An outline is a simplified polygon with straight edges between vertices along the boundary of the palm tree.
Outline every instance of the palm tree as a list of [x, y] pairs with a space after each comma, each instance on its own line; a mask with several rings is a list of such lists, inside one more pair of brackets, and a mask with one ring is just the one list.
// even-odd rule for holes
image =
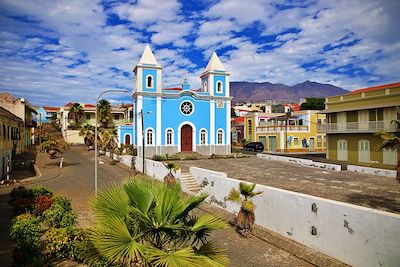
[[73, 103], [73, 104], [69, 110], [69, 111], [72, 115], [75, 125], [75, 126], [79, 126], [80, 121], [84, 113], [83, 108], [83, 106], [79, 103]]
[[213, 230], [223, 229], [227, 226], [224, 222], [210, 214], [200, 216], [192, 211], [203, 202], [207, 195], [193, 196], [184, 199], [179, 184], [170, 187], [158, 182], [136, 178], [121, 185], [113, 185], [101, 191], [93, 202], [93, 208], [96, 220], [95, 227], [90, 236], [94, 249], [93, 253], [105, 257], [112, 264], [121, 264], [125, 266], [159, 266], [168, 267], [191, 266], [226, 266], [229, 261], [222, 251], [212, 242], [208, 242], [207, 238]]
[[92, 146], [93, 146], [95, 139], [95, 127], [88, 123], [87, 123], [85, 124], [84, 124], [82, 129], [80, 130], [79, 135], [80, 137], [81, 135], [84, 139], [84, 142], [88, 149], [89, 151], [89, 147]]
[[256, 184], [249, 184], [241, 182], [239, 185], [239, 191], [233, 188], [230, 192], [226, 200], [236, 202], [241, 204], [240, 210], [237, 215], [235, 224], [237, 232], [246, 237], [252, 237], [252, 227], [255, 221], [255, 217], [254, 210], [255, 206], [252, 199], [253, 197], [262, 193], [262, 191], [254, 192], [254, 187], [255, 189]]
[[[392, 120], [391, 122], [392, 128], [385, 131], [380, 132], [376, 133], [383, 139], [383, 143], [377, 149], [377, 150], [388, 149], [400, 149], [400, 108], [396, 106], [397, 114], [397, 120]], [[400, 183], [400, 160], [398, 160], [397, 165], [397, 173], [396, 177], [399, 181]]]
[[109, 101], [104, 99], [101, 99], [97, 105], [98, 116], [99, 120], [102, 124], [102, 127], [106, 129], [108, 128], [108, 124], [107, 124], [110, 119], [111, 115], [111, 106]]

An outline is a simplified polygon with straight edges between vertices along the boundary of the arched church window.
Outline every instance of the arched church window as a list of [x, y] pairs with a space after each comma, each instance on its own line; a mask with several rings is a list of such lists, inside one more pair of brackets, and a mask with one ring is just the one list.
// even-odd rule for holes
[[217, 131], [217, 144], [223, 144], [223, 130], [221, 129]]
[[172, 129], [168, 129], [166, 132], [166, 144], [168, 145], [172, 145], [173, 143], [173, 133]]
[[148, 129], [146, 133], [146, 140], [147, 138], [146, 143], [148, 145], [153, 145], [153, 131], [152, 129]]
[[189, 115], [193, 113], [194, 109], [194, 105], [189, 101], [185, 101], [181, 103], [180, 108], [181, 112], [185, 115]]
[[223, 82], [219, 81], [217, 83], [217, 93], [222, 93], [222, 83]]
[[204, 92], [208, 92], [208, 86], [207, 81], [204, 81], [203, 84], [203, 90]]
[[153, 86], [153, 77], [150, 75], [149, 74], [146, 78], [146, 87], [148, 88], [152, 88]]
[[207, 143], [207, 133], [205, 129], [202, 129], [200, 132], [200, 144], [202, 145], [206, 145]]

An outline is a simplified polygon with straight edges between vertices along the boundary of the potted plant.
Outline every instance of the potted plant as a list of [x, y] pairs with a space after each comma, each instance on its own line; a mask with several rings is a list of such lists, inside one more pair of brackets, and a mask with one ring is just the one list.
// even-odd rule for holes
[[169, 171], [169, 172], [164, 178], [164, 183], [169, 186], [170, 185], [172, 185], [176, 183], [176, 179], [174, 175], [173, 176], [172, 171], [176, 172], [179, 168], [179, 165], [173, 162], [168, 162], [165, 164], [164, 162], [163, 164]]
[[234, 202], [241, 204], [240, 209], [236, 217], [235, 226], [238, 233], [245, 237], [252, 237], [252, 229], [255, 220], [255, 216], [254, 211], [255, 205], [253, 201], [253, 197], [262, 193], [262, 191], [254, 191], [256, 184], [249, 184], [241, 182], [239, 185], [239, 191], [233, 188], [230, 192], [226, 200]]

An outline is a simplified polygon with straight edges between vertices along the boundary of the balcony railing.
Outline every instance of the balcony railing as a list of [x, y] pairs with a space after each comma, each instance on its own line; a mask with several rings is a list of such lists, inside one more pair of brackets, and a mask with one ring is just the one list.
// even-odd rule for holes
[[272, 125], [274, 126], [261, 126], [256, 128], [256, 131], [259, 132], [279, 132], [283, 131], [283, 132], [287, 130], [289, 132], [301, 132], [308, 131], [308, 126], [290, 125], [287, 126], [287, 129], [285, 125], [280, 126], [276, 126]]
[[331, 133], [367, 133], [372, 133], [385, 130], [389, 130], [392, 128], [391, 123], [390, 121], [367, 121], [365, 122], [358, 122], [336, 123], [330, 123], [322, 125], [318, 125], [318, 132]]

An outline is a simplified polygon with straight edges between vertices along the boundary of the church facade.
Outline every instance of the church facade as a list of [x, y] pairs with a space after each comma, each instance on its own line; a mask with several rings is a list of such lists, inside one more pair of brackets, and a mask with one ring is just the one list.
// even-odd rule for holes
[[[231, 150], [231, 127], [230, 123], [231, 101], [229, 83], [229, 75], [215, 52], [200, 77], [201, 81], [201, 89], [192, 90], [186, 79], [180, 88], [170, 88], [162, 89], [162, 80], [163, 68], [156, 60], [149, 46], [146, 46], [141, 58], [134, 70], [133, 108], [135, 116], [132, 132], [132, 142], [138, 150], [138, 155], [141, 156], [143, 143], [144, 142], [146, 158], [156, 154], [172, 154], [180, 152], [196, 152], [207, 155], [216, 154], [229, 154]], [[121, 140], [125, 140], [126, 134], [119, 131]]]

